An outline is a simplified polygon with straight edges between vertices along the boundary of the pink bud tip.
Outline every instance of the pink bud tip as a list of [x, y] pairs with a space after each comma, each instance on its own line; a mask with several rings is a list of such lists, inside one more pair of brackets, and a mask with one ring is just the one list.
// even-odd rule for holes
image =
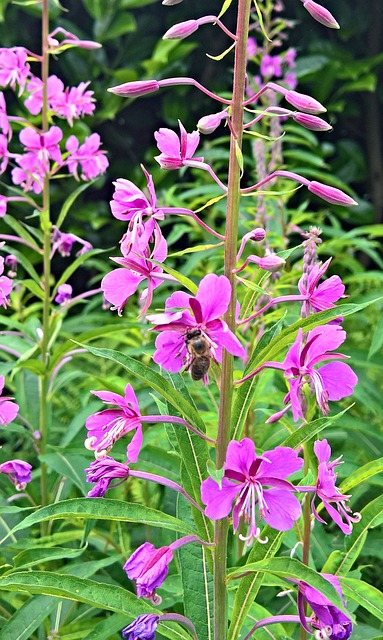
[[289, 90], [284, 95], [285, 99], [296, 108], [302, 111], [312, 114], [322, 113], [328, 110], [319, 102], [310, 96], [297, 92], [293, 90]]
[[265, 255], [264, 257], [260, 258], [256, 256], [249, 256], [249, 262], [254, 262], [262, 269], [267, 271], [274, 272], [279, 271], [285, 264], [285, 260], [273, 253], [268, 254], [270, 255]]
[[172, 6], [180, 3], [183, 0], [163, 0], [162, 3], [165, 6]]
[[308, 190], [328, 202], [332, 204], [343, 206], [354, 206], [358, 204], [356, 201], [339, 189], [315, 181], [311, 181], [308, 186]]
[[251, 234], [250, 236], [251, 240], [258, 242], [264, 240], [265, 236], [266, 238], [266, 233], [265, 229], [261, 228], [256, 228], [251, 232], [249, 233]]
[[208, 115], [203, 117], [199, 120], [197, 124], [197, 128], [199, 132], [206, 135], [211, 133], [215, 131], [219, 126], [222, 120], [228, 118], [228, 113], [225, 111], [221, 111], [223, 112]]
[[297, 112], [291, 114], [294, 121], [306, 128], [313, 131], [332, 131], [332, 127], [329, 123], [314, 115]]
[[199, 25], [198, 20], [189, 20], [176, 24], [172, 27], [164, 34], [163, 39], [182, 39], [187, 37], [193, 33], [198, 29]]
[[312, 0], [304, 0], [303, 5], [313, 18], [320, 23], [329, 28], [338, 29], [341, 27], [329, 11], [317, 3]]
[[128, 82], [108, 89], [109, 92], [113, 93], [122, 97], [137, 97], [151, 93], [157, 91], [160, 87], [159, 83], [155, 80], [148, 80], [146, 81], [140, 81]]

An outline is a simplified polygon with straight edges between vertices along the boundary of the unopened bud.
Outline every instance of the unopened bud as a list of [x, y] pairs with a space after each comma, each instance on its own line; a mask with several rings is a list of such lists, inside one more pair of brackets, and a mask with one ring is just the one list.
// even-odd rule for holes
[[172, 27], [163, 35], [163, 39], [182, 39], [187, 37], [193, 33], [198, 29], [199, 25], [198, 20], [189, 20], [176, 24]]
[[292, 114], [293, 120], [307, 129], [314, 131], [332, 131], [332, 126], [328, 123], [322, 119], [314, 115], [298, 112]]
[[263, 228], [259, 227], [261, 228], [256, 228], [249, 234], [249, 238], [254, 241], [258, 242], [263, 240], [266, 236], [266, 232]]
[[165, 6], [172, 6], [178, 4], [182, 2], [182, 0], [163, 0], [162, 3]]
[[252, 255], [247, 258], [246, 262], [253, 262], [257, 264], [260, 268], [271, 273], [279, 271], [285, 264], [285, 260], [274, 253], [271, 253], [261, 258], [255, 255]]
[[308, 190], [326, 201], [332, 204], [343, 206], [354, 206], [358, 204], [356, 201], [339, 189], [331, 186], [320, 183], [316, 181], [310, 181], [308, 186]]
[[149, 80], [145, 81], [138, 81], [128, 82], [114, 87], [108, 88], [108, 91], [122, 97], [139, 97], [157, 91], [160, 87], [158, 81], [154, 80]]
[[57, 294], [55, 298], [55, 302], [58, 304], [62, 305], [69, 301], [71, 299], [72, 295], [72, 289], [71, 285], [67, 284], [63, 284], [59, 286], [57, 290]]
[[329, 28], [338, 29], [341, 27], [329, 11], [322, 6], [312, 0], [304, 0], [303, 5], [313, 18], [320, 23]]
[[16, 256], [12, 254], [8, 254], [5, 258], [4, 263], [5, 261], [5, 265], [9, 268], [8, 274], [7, 275], [11, 278], [15, 278], [17, 275], [17, 271], [18, 261]]
[[298, 92], [293, 90], [288, 90], [284, 95], [287, 102], [291, 104], [296, 108], [302, 111], [313, 114], [322, 113], [328, 110], [319, 102], [310, 96]]
[[199, 132], [206, 135], [212, 133], [218, 128], [221, 123], [223, 119], [227, 119], [229, 117], [227, 111], [221, 111], [223, 112], [207, 115], [201, 118], [200, 119], [197, 124], [197, 128]]

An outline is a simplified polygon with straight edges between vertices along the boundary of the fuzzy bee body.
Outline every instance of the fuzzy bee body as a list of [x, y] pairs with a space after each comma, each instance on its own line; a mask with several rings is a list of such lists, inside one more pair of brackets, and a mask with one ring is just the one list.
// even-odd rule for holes
[[186, 370], [190, 370], [191, 378], [196, 381], [201, 380], [206, 376], [210, 366], [211, 360], [210, 345], [207, 339], [203, 335], [201, 330], [196, 329], [187, 333], [186, 334], [186, 340], [185, 340], [189, 358], [189, 363]]

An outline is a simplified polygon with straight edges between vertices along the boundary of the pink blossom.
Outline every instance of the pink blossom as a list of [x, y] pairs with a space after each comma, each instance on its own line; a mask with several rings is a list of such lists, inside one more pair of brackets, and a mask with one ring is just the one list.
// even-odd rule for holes
[[[19, 407], [15, 402], [13, 402], [11, 397], [2, 396], [0, 399], [0, 425], [5, 426], [13, 421], [16, 417], [18, 413]], [[0, 396], [3, 390], [5, 381], [4, 376], [0, 376]], [[0, 282], [2, 279], [0, 277]], [[1, 288], [1, 282], [0, 285]]]
[[272, 527], [280, 531], [290, 530], [301, 513], [301, 507], [297, 498], [290, 493], [296, 488], [286, 480], [287, 476], [301, 469], [303, 461], [294, 450], [288, 447], [278, 447], [260, 456], [256, 456], [254, 442], [247, 437], [239, 442], [231, 441], [228, 446], [223, 478], [220, 485], [212, 478], [205, 479], [201, 486], [201, 499], [207, 506], [204, 513], [210, 518], [215, 520], [227, 517], [232, 509], [233, 516], [233, 528], [235, 533], [242, 519], [249, 528], [248, 536], [240, 535], [240, 538], [249, 544], [255, 539], [262, 542], [256, 516], [256, 506], [258, 505], [259, 516]]
[[[32, 79], [28, 82], [27, 89], [30, 94], [24, 102], [25, 106], [30, 112], [32, 115], [36, 115], [41, 112], [43, 104], [43, 84], [41, 79], [37, 77], [32, 77]], [[48, 76], [47, 85], [47, 96], [49, 108], [55, 111], [54, 102], [64, 93], [64, 84], [56, 75]]]
[[[86, 40], [82, 40], [72, 33], [61, 27], [58, 27], [48, 35], [48, 40], [50, 52], [58, 53], [66, 49], [74, 47], [78, 47], [86, 49], [95, 49], [103, 47], [100, 43], [94, 41]], [[63, 39], [60, 41], [54, 36], [63, 36]]]
[[[347, 640], [352, 636], [352, 620], [339, 609], [319, 591], [303, 581], [298, 581], [298, 608], [300, 620], [303, 627], [309, 634], [313, 633], [312, 629], [318, 630], [313, 635], [317, 638], [332, 640]], [[343, 604], [345, 604], [339, 580], [335, 575], [322, 573], [322, 577], [329, 581], [333, 586], [341, 598]], [[312, 614], [310, 622], [311, 630], [306, 621], [306, 610], [305, 603], [308, 603], [312, 610]]]
[[0, 92], [0, 129], [5, 136], [9, 139], [12, 137], [12, 130], [8, 118], [6, 108], [6, 102], [4, 97], [4, 93]]
[[[176, 372], [181, 370], [183, 366], [190, 367], [192, 356], [188, 348], [189, 335], [195, 334], [208, 342], [211, 357], [220, 362], [222, 361], [222, 347], [235, 356], [244, 357], [245, 351], [238, 339], [230, 329], [225, 321], [219, 318], [227, 311], [231, 295], [231, 286], [229, 280], [224, 276], [209, 274], [202, 279], [195, 297], [181, 291], [173, 293], [166, 301], [164, 313], [149, 315], [148, 319], [155, 324], [154, 330], [161, 332], [155, 342], [156, 350], [153, 360], [168, 371]], [[203, 379], [207, 383], [207, 374]]]
[[0, 48], [0, 86], [4, 87], [9, 85], [13, 90], [16, 90], [16, 86], [19, 85], [19, 95], [21, 95], [24, 89], [28, 77], [30, 73], [30, 68], [26, 61], [28, 56], [27, 50], [22, 47], [15, 47], [10, 49], [4, 48]]
[[203, 161], [202, 157], [193, 158], [195, 152], [199, 143], [200, 135], [198, 131], [194, 131], [188, 134], [179, 120], [180, 137], [173, 131], [166, 128], [162, 128], [154, 134], [156, 139], [158, 148], [162, 153], [155, 157], [161, 168], [167, 170], [173, 170], [181, 168], [187, 160]]
[[318, 312], [335, 307], [334, 303], [338, 301], [344, 294], [345, 288], [340, 277], [335, 274], [323, 282], [318, 284], [329, 266], [331, 258], [324, 263], [319, 262], [315, 264], [308, 274], [303, 274], [298, 283], [298, 287], [301, 295], [307, 297], [302, 306], [301, 315], [306, 317], [312, 312]]
[[95, 108], [93, 95], [94, 91], [86, 91], [86, 89], [90, 83], [88, 82], [82, 82], [76, 87], [66, 88], [64, 92], [60, 93], [52, 99], [52, 107], [58, 115], [65, 117], [70, 125], [73, 126], [73, 120], [85, 115], [89, 115], [92, 114]]
[[78, 165], [80, 164], [82, 172], [81, 177], [84, 180], [90, 180], [95, 178], [105, 172], [109, 164], [107, 158], [105, 157], [106, 151], [100, 150], [101, 140], [99, 134], [93, 133], [85, 139], [84, 143], [80, 145], [79, 140], [73, 135], [69, 137], [66, 144], [66, 148], [70, 154], [67, 160], [68, 168], [69, 172], [73, 174], [77, 180], [79, 179], [78, 172]]
[[63, 305], [69, 301], [72, 297], [72, 286], [68, 284], [63, 284], [58, 287], [57, 291], [57, 295], [55, 297], [55, 302], [58, 304]]
[[336, 486], [337, 476], [334, 470], [337, 466], [341, 464], [341, 457], [331, 462], [330, 463], [331, 449], [327, 440], [317, 440], [314, 444], [314, 452], [318, 460], [318, 474], [316, 486], [316, 492], [312, 501], [311, 506], [314, 516], [319, 522], [326, 524], [325, 520], [320, 517], [315, 507], [315, 496], [321, 500], [327, 512], [332, 519], [339, 527], [346, 536], [352, 534], [352, 523], [359, 522], [361, 518], [360, 514], [352, 514], [351, 510], [347, 503], [350, 499], [350, 495], [343, 495]]
[[278, 77], [282, 77], [282, 67], [281, 65], [282, 61], [280, 56], [272, 56], [267, 54], [262, 57], [260, 71], [263, 77], [271, 78], [272, 76]]
[[4, 134], [0, 133], [0, 174], [4, 173], [7, 167], [8, 163], [8, 138]]
[[[155, 221], [151, 219], [144, 225], [144, 232], [136, 238], [133, 246], [129, 239], [121, 244], [122, 258], [112, 258], [112, 260], [123, 267], [114, 270], [104, 277], [101, 284], [106, 300], [113, 304], [112, 310], [117, 310], [120, 316], [124, 307], [131, 296], [137, 289], [140, 283], [147, 280], [147, 288], [141, 293], [140, 300], [144, 305], [141, 311], [141, 316], [146, 313], [151, 303], [154, 289], [161, 284], [163, 269], [150, 260], [163, 263], [167, 255], [167, 244], [160, 231], [155, 225]], [[154, 245], [152, 249], [147, 245], [154, 231]]]
[[0, 464], [0, 473], [3, 473], [7, 475], [9, 479], [15, 486], [18, 491], [24, 490], [26, 486], [31, 480], [31, 473], [32, 467], [30, 464], [18, 459], [14, 459]]
[[[127, 478], [129, 477], [130, 471], [129, 465], [118, 462], [111, 457], [107, 456], [95, 460], [91, 463], [89, 468], [85, 470], [87, 474], [86, 480], [89, 482], [96, 483], [94, 487], [87, 493], [88, 497], [103, 497], [108, 489], [118, 485]], [[121, 480], [117, 484], [111, 485], [112, 479], [117, 479]]]
[[[22, 167], [16, 167], [11, 171], [12, 182], [17, 185], [21, 185], [25, 192], [32, 190], [37, 194], [41, 193], [43, 188], [45, 172], [41, 171], [41, 167], [35, 167], [31, 170], [29, 169], [30, 163], [30, 158], [21, 155], [16, 158], [16, 162]], [[23, 164], [25, 163], [26, 169], [23, 168]]]
[[0, 194], [0, 218], [4, 217], [7, 211], [7, 207], [8, 199], [6, 196]]
[[[4, 271], [4, 259], [1, 255], [0, 260], [0, 305], [6, 308], [9, 305], [8, 298], [11, 292], [13, 284], [11, 279], [6, 276], [2, 275]], [[0, 394], [4, 384], [4, 377], [0, 376], [1, 385]]]
[[24, 170], [32, 172], [36, 171], [41, 174], [48, 173], [50, 169], [50, 159], [61, 165], [62, 159], [59, 144], [63, 136], [61, 129], [56, 126], [52, 126], [47, 132], [40, 133], [28, 127], [22, 129], [19, 135], [20, 141], [25, 147], [27, 153], [21, 156], [18, 156], [17, 161]]
[[125, 394], [124, 396], [108, 391], [91, 391], [95, 396], [99, 398], [105, 403], [114, 405], [118, 407], [117, 409], [106, 409], [88, 417], [86, 421], [86, 427], [88, 431], [88, 436], [85, 442], [85, 447], [90, 450], [94, 451], [96, 458], [105, 458], [117, 440], [134, 430], [133, 438], [127, 448], [127, 458], [129, 462], [136, 462], [142, 445], [142, 433], [141, 416], [136, 396], [130, 384], [125, 387]]

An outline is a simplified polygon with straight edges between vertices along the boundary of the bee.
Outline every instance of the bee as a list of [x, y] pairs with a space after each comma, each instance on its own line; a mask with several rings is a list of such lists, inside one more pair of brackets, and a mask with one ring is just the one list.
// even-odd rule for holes
[[191, 377], [195, 381], [201, 380], [206, 376], [210, 366], [212, 357], [210, 351], [210, 346], [208, 341], [202, 334], [201, 330], [195, 329], [186, 333], [186, 339], [185, 341], [188, 353], [188, 363], [186, 370], [190, 370]]

